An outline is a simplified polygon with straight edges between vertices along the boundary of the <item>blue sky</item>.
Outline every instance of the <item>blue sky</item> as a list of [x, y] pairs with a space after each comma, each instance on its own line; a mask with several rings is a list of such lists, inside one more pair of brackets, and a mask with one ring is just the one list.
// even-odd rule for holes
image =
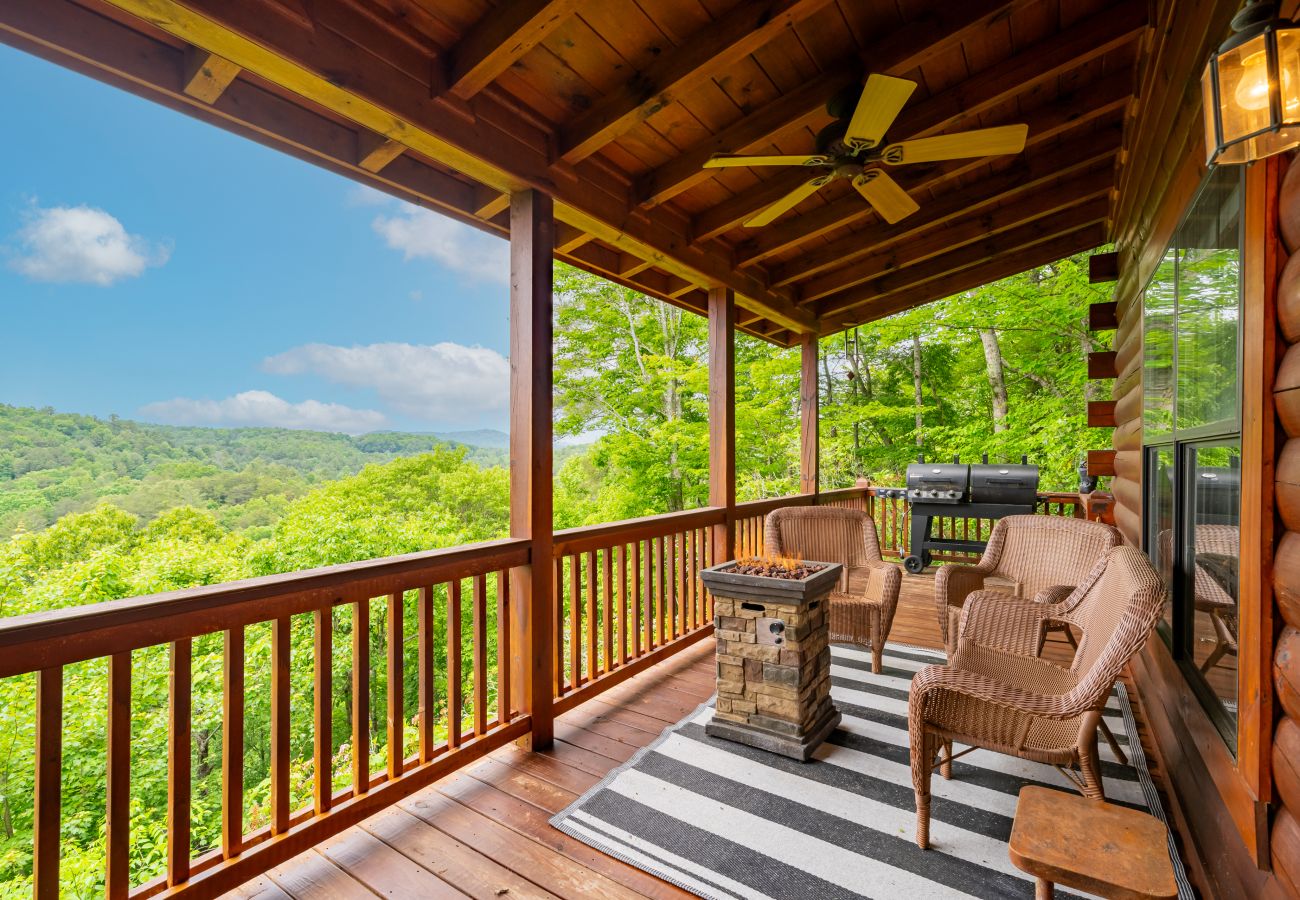
[[23, 88], [4, 91], [3, 114], [17, 140], [0, 141], [0, 403], [183, 424], [216, 425], [284, 425], [356, 432], [380, 429], [437, 430], [506, 425], [507, 261], [505, 242], [365, 188], [339, 176], [13, 49], [0, 46], [0, 83]]

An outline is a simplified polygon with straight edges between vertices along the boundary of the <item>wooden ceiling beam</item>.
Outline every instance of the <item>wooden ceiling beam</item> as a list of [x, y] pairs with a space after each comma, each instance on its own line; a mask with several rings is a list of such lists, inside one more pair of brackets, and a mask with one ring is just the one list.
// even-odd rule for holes
[[[1120, 72], [1078, 89], [1068, 96], [1057, 98], [1015, 118], [1029, 126], [1026, 152], [1047, 141], [1108, 116], [1118, 116], [1131, 98], [1132, 82], [1129, 73]], [[752, 239], [736, 247], [735, 258], [737, 266], [753, 265], [772, 255], [785, 251], [871, 215], [873, 211], [854, 193], [818, 208], [806, 211], [795, 220], [780, 221], [764, 228]], [[904, 167], [894, 170], [895, 178], [909, 194], [918, 195], [988, 165], [988, 159], [973, 159], [928, 166]], [[918, 171], [909, 177], [911, 169]]]
[[447, 91], [462, 99], [468, 100], [483, 89], [541, 42], [576, 11], [583, 0], [507, 0], [487, 11], [447, 55]]
[[361, 130], [358, 134], [357, 166], [377, 174], [405, 150], [404, 145], [386, 137]]
[[1052, 216], [1085, 200], [1099, 199], [1104, 210], [1113, 182], [1113, 169], [1102, 165], [1066, 182], [1034, 191], [1020, 201], [957, 219], [941, 227], [931, 229], [922, 235], [894, 244], [891, 249], [867, 256], [845, 267], [832, 270], [803, 284], [799, 300], [804, 303], [821, 299], [894, 272], [923, 264], [935, 257], [970, 244], [986, 242], [994, 236], [1046, 217]]
[[[978, 115], [1130, 42], [1141, 34], [1146, 22], [1146, 5], [1121, 2], [1028, 49], [981, 71], [953, 87], [903, 110], [889, 132], [894, 139], [923, 137], [965, 125], [976, 126]], [[696, 241], [711, 239], [733, 229], [759, 211], [794, 190], [811, 176], [807, 170], [781, 170], [758, 186], [701, 213], [692, 221], [692, 235]]]
[[897, 293], [962, 270], [1032, 246], [1084, 227], [1104, 222], [1108, 213], [1108, 203], [1105, 195], [1095, 195], [1086, 199], [1062, 200], [1053, 215], [1038, 218], [952, 250], [936, 254], [923, 262], [888, 272], [869, 281], [828, 297], [817, 305], [819, 318], [837, 314], [879, 297]]
[[882, 318], [936, 300], [956, 295], [1096, 247], [1107, 240], [1105, 225], [1097, 223], [1032, 246], [1020, 248], [982, 264], [947, 275], [919, 286], [890, 295], [874, 297], [863, 301], [856, 307], [828, 315], [821, 320], [819, 334], [826, 335]]
[[1053, 148], [1050, 152], [1034, 156], [1000, 175], [978, 182], [969, 190], [949, 193], [938, 199], [923, 204], [919, 212], [893, 225], [878, 221], [770, 270], [771, 281], [775, 284], [789, 284], [807, 279], [825, 270], [842, 266], [848, 261], [909, 238], [920, 232], [970, 214], [978, 209], [1005, 202], [1011, 198], [1059, 181], [1062, 177], [1085, 170], [1117, 154], [1122, 135], [1118, 126], [1083, 136], [1075, 141]]
[[185, 55], [182, 91], [193, 98], [209, 104], [215, 103], [237, 76], [240, 70], [238, 66], [218, 56], [196, 48], [189, 48]]
[[[815, 323], [810, 314], [751, 275], [736, 271], [730, 259], [686, 243], [680, 217], [657, 210], [632, 215], [628, 188], [602, 166], [552, 164], [546, 136], [536, 133], [496, 101], [482, 94], [466, 104], [443, 95], [430, 100], [431, 86], [383, 64], [382, 36], [363, 33], [363, 21], [346, 38], [328, 28], [309, 29], [279, 17], [267, 17], [265, 0], [95, 0], [105, 5], [135, 15], [174, 37], [222, 56], [261, 78], [358, 125], [397, 141], [424, 157], [436, 160], [501, 193], [530, 188], [544, 190], [554, 197], [557, 218], [694, 284], [727, 286], [736, 292], [738, 305], [806, 333]], [[365, 38], [372, 59], [359, 66], [357, 41]], [[313, 9], [337, 4], [339, 0], [318, 0]]]
[[795, 89], [762, 106], [641, 178], [636, 188], [636, 202], [648, 207], [659, 204], [716, 174], [702, 166], [715, 153], [750, 153], [761, 149], [779, 135], [815, 116], [825, 117], [824, 104], [838, 92], [851, 85], [864, 83], [864, 70], [896, 76], [905, 75], [926, 59], [954, 48], [971, 35], [982, 33], [1025, 0], [974, 0], [960, 4], [941, 4], [941, 8], [894, 30], [853, 59], [847, 59]]
[[675, 48], [660, 55], [642, 71], [633, 75], [562, 131], [559, 140], [560, 153], [565, 162], [576, 163], [595, 153], [602, 147], [677, 100], [680, 95], [764, 46], [780, 32], [828, 5], [831, 0], [746, 0], [688, 38]]

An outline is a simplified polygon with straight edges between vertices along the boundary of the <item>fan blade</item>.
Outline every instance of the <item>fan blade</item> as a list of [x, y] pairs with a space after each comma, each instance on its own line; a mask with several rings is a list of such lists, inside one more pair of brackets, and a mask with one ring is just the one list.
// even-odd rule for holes
[[704, 168], [750, 167], [763, 166], [812, 166], [828, 164], [828, 158], [817, 155], [805, 156], [783, 155], [759, 156], [749, 156], [726, 154], [716, 154], [704, 163]]
[[742, 224], [748, 228], [765, 226], [789, 210], [814, 193], [830, 180], [830, 176], [822, 176], [810, 180], [753, 216]]
[[885, 148], [882, 157], [885, 162], [894, 165], [1020, 153], [1024, 148], [1028, 130], [1028, 125], [1018, 124], [900, 142]]
[[853, 179], [853, 186], [886, 222], [893, 224], [914, 213], [919, 209], [919, 205], [886, 173], [880, 169], [871, 169]]
[[915, 82], [883, 75], [871, 74], [867, 81], [847, 129], [845, 141], [856, 148], [877, 147], [917, 86]]

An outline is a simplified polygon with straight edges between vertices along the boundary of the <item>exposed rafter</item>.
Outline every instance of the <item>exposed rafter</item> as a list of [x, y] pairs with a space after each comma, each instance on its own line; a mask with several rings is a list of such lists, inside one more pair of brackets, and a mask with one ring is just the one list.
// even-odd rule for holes
[[182, 90], [185, 94], [208, 104], [215, 103], [239, 73], [239, 67], [220, 57], [195, 48], [189, 48], [185, 54]]
[[544, 39], [579, 8], [582, 0], [509, 0], [487, 11], [449, 53], [446, 77], [448, 91], [461, 99], [469, 99], [483, 89]]
[[745, 0], [711, 24], [687, 38], [684, 43], [660, 56], [644, 70], [624, 83], [561, 133], [560, 144], [561, 155], [568, 162], [578, 162], [676, 100], [676, 95], [689, 90], [707, 78], [762, 47], [782, 30], [825, 7], [831, 0]]
[[1096, 247], [1107, 240], [1104, 225], [1094, 224], [1029, 247], [1021, 247], [983, 263], [894, 294], [865, 299], [855, 308], [828, 315], [820, 320], [820, 333], [826, 334], [882, 318], [931, 300], [954, 295]]
[[358, 136], [358, 143], [357, 164], [368, 171], [376, 173], [381, 171], [405, 150], [404, 145], [397, 141], [375, 134], [363, 131]]

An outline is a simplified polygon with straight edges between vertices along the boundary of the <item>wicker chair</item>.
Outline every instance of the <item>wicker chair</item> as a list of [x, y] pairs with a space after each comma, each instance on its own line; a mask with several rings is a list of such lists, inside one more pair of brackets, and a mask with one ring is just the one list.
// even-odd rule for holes
[[893, 621], [901, 585], [901, 570], [896, 566], [882, 560], [874, 521], [865, 512], [833, 507], [789, 507], [776, 510], [767, 517], [765, 525], [765, 552], [778, 555], [796, 555], [809, 560], [841, 563], [844, 567], [839, 586], [829, 597], [829, 628], [831, 641], [871, 646], [873, 674], [881, 672], [883, 649]]
[[[995, 592], [977, 592], [969, 597], [959, 623], [958, 646], [948, 665], [925, 667], [912, 680], [909, 698], [909, 731], [917, 813], [917, 844], [924, 850], [929, 844], [930, 778], [936, 764], [945, 778], [952, 777], [953, 741], [976, 747], [1056, 766], [1089, 798], [1105, 799], [1097, 750], [1097, 734], [1103, 708], [1121, 671], [1145, 642], [1160, 616], [1163, 594], [1160, 579], [1143, 554], [1130, 546], [1110, 550], [1064, 601], [1050, 604], [1027, 603]], [[1044, 620], [1064, 621], [1079, 627], [1083, 636], [1071, 667], [1063, 668], [1036, 656]]]
[[[939, 568], [935, 578], [936, 605], [941, 635], [946, 649], [952, 654], [956, 621], [970, 593], [986, 589], [986, 578], [1013, 582], [1013, 590], [998, 589], [1024, 599], [1038, 600], [1059, 599], [1073, 589], [1106, 552], [1120, 544], [1120, 533], [1111, 526], [1079, 519], [1041, 515], [1019, 515], [1003, 518], [996, 523], [981, 559], [976, 566], [946, 565]], [[1061, 629], [1073, 644], [1073, 637], [1067, 628], [1057, 623], [1044, 623], [1044, 632]]]
[[[1197, 669], [1206, 674], [1226, 655], [1236, 657], [1238, 653], [1238, 610], [1236, 598], [1238, 593], [1239, 531], [1237, 526], [1218, 524], [1195, 525], [1194, 548], [1194, 609], [1207, 617], [1212, 630], [1214, 646]], [[1157, 537], [1163, 559], [1173, 559], [1172, 531], [1164, 530]], [[1198, 642], [1203, 640], [1202, 630], [1198, 628], [1196, 634]]]

